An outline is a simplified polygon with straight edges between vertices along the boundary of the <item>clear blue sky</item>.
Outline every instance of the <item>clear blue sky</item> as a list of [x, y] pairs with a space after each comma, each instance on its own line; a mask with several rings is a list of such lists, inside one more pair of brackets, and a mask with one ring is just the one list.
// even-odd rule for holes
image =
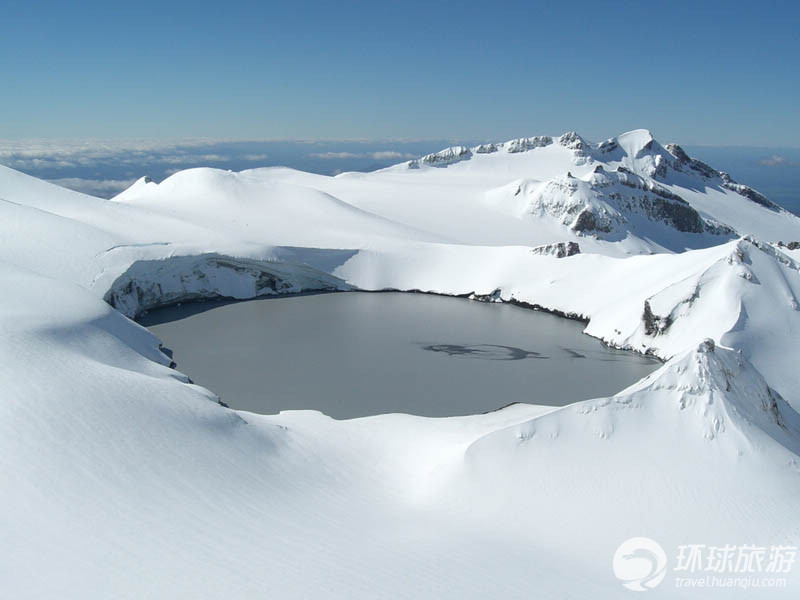
[[501, 139], [537, 133], [555, 134], [574, 129], [590, 139], [601, 139], [632, 128], [647, 127], [660, 139], [690, 144], [800, 146], [800, 2], [576, 2], [416, 2], [412, 1], [330, 2], [147, 1], [127, 2], [3, 0], [0, 47], [0, 138], [61, 137], [184, 137], [309, 139], [386, 138]]

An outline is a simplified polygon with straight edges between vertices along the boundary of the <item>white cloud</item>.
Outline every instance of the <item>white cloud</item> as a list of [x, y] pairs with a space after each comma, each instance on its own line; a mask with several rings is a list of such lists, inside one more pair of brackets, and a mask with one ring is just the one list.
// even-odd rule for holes
[[51, 183], [80, 192], [95, 196], [107, 198], [113, 197], [134, 183], [136, 179], [128, 180], [101, 180], [72, 177], [70, 178], [49, 179]]
[[766, 159], [760, 160], [758, 163], [767, 166], [775, 166], [787, 164], [787, 160], [784, 156], [778, 155], [773, 155]]
[[[99, 139], [77, 140], [0, 140], [0, 163], [15, 169], [31, 172], [50, 170], [89, 169], [113, 166], [138, 170], [147, 165], [205, 165], [227, 161], [266, 162], [271, 156], [252, 147], [258, 141], [201, 139], [171, 141], [142, 139], [136, 140], [107, 140]], [[365, 159], [380, 161], [400, 161], [418, 156], [410, 153], [392, 150], [358, 152], [348, 151], [329, 151], [306, 154], [311, 158], [332, 160]], [[287, 144], [324, 143], [317, 141], [294, 141]], [[236, 144], [252, 144], [247, 149]]]
[[383, 160], [396, 159], [398, 160], [414, 158], [416, 157], [416, 155], [407, 153], [403, 153], [395, 151], [380, 151], [372, 153], [372, 158], [379, 160]]
[[[108, 198], [122, 190], [138, 177], [145, 175], [160, 177], [191, 167], [204, 166], [247, 168], [275, 163], [293, 165], [306, 169], [309, 158], [337, 161], [329, 166], [348, 170], [374, 162], [388, 164], [417, 156], [400, 150], [396, 144], [404, 143], [387, 140], [369, 142], [372, 146], [352, 145], [356, 142], [306, 141], [284, 141], [275, 146], [275, 141], [194, 139], [182, 140], [155, 140], [149, 139], [127, 140], [88, 139], [82, 140], [0, 140], [0, 164], [84, 193]], [[317, 153], [307, 154], [308, 144], [315, 144]], [[304, 150], [296, 152], [302, 144]], [[336, 145], [347, 143], [351, 146]]]
[[359, 153], [345, 152], [333, 152], [313, 153], [308, 155], [309, 157], [323, 159], [350, 159], [363, 158], [377, 160], [399, 160], [411, 158], [415, 158], [416, 154], [403, 153], [395, 151], [388, 151], [380, 151]]
[[160, 161], [167, 164], [194, 164], [198, 163], [207, 164], [213, 162], [217, 162], [226, 160], [231, 158], [223, 155], [210, 153], [208, 154], [199, 154], [177, 153], [177, 154], [161, 157]]
[[324, 152], [322, 153], [312, 153], [308, 155], [309, 157], [323, 159], [342, 159], [361, 158], [365, 156], [364, 154], [361, 154], [349, 152]]
[[195, 139], [176, 141], [150, 140], [35, 140], [0, 140], [0, 163], [16, 169], [45, 169], [88, 168], [112, 162], [119, 165], [140, 165], [147, 162], [194, 162], [198, 160], [222, 160], [226, 158], [216, 154], [203, 154], [201, 150], [221, 143], [217, 140]]
[[758, 161], [760, 165], [769, 166], [800, 166], [800, 161], [797, 161], [788, 159], [784, 156], [775, 154], [765, 159]]

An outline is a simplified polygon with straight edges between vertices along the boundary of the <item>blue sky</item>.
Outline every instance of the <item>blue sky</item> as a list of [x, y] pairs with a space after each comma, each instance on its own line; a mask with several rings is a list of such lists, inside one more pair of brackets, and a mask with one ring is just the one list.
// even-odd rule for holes
[[0, 50], [0, 138], [131, 138], [170, 139], [192, 137], [235, 139], [410, 139], [498, 140], [525, 135], [576, 130], [589, 139], [602, 139], [636, 127], [647, 127], [661, 140], [690, 144], [800, 147], [798, 58], [800, 54], [800, 3], [794, 2], [411, 2], [186, 2], [4, 1]]

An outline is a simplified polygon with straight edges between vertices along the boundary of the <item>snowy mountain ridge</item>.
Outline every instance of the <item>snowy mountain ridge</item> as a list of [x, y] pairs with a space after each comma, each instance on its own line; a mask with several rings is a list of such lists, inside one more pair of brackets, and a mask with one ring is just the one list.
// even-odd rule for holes
[[[539, 216], [549, 215], [579, 234], [592, 234], [600, 236], [617, 233], [634, 220], [648, 221], [656, 226], [684, 233], [708, 233], [730, 239], [735, 233], [732, 229], [703, 218], [680, 196], [653, 181], [635, 174], [622, 166], [610, 173], [599, 164], [590, 174], [577, 178], [568, 173], [564, 176], [554, 178], [532, 189], [529, 184], [525, 186], [531, 197], [528, 211]], [[515, 194], [523, 192], [521, 184]]]
[[[0, 579], [11, 596], [107, 597], [110, 589], [132, 597], [258, 597], [302, 597], [321, 591], [335, 597], [530, 597], [532, 580], [540, 597], [617, 598], [623, 592], [609, 565], [617, 544], [634, 535], [650, 535], [669, 552], [686, 542], [800, 544], [797, 498], [800, 494], [800, 374], [796, 368], [800, 323], [800, 220], [735, 191], [731, 178], [704, 169], [639, 130], [593, 145], [574, 134], [453, 150], [410, 169], [406, 163], [380, 171], [327, 177], [277, 168], [236, 173], [194, 168], [157, 183], [142, 179], [111, 202], [68, 191], [0, 167], [0, 332], [0, 530], [4, 535]], [[173, 368], [153, 335], [126, 317], [159, 305], [204, 298], [245, 298], [296, 291], [349, 289], [419, 291], [514, 303], [586, 320], [585, 332], [618, 347], [654, 354], [666, 361], [658, 371], [609, 398], [595, 398], [557, 409], [522, 403], [488, 414], [440, 420], [393, 414], [340, 422], [306, 410], [263, 416], [231, 410]], [[786, 589], [748, 590], [755, 598], [796, 597], [800, 572], [789, 574]], [[698, 597], [664, 581], [665, 597]], [[528, 398], [508, 398], [498, 389], [498, 406]], [[703, 597], [728, 597], [729, 590], [718, 588]], [[43, 567], [48, 577], [29, 576]]]
[[776, 205], [748, 186], [739, 184], [723, 171], [719, 171], [697, 159], [691, 158], [679, 145], [672, 143], [662, 146], [647, 129], [638, 129], [596, 143], [588, 142], [576, 132], [571, 131], [554, 138], [550, 136], [539, 136], [520, 138], [498, 143], [484, 143], [473, 147], [455, 146], [411, 160], [406, 163], [409, 168], [415, 169], [425, 166], [443, 167], [471, 158], [476, 155], [504, 152], [513, 154], [527, 152], [555, 144], [572, 151], [575, 165], [598, 163], [617, 163], [640, 176], [657, 179], [666, 179], [669, 171], [692, 174], [707, 180], [719, 180], [727, 187], [764, 206], [779, 209]]
[[[676, 144], [661, 145], [648, 130], [631, 131], [598, 143], [588, 142], [574, 131], [557, 137], [541, 136], [478, 145], [473, 147], [454, 146], [376, 173], [369, 179], [390, 178], [399, 183], [401, 171], [420, 172], [413, 179], [453, 182], [454, 194], [457, 184], [474, 179], [498, 184], [484, 188], [484, 205], [500, 213], [528, 223], [532, 234], [544, 223], [524, 219], [530, 207], [538, 216], [549, 215], [555, 228], [562, 228], [564, 239], [579, 241], [588, 237], [598, 240], [594, 251], [610, 252], [604, 241], [625, 242], [617, 246], [627, 253], [675, 251], [718, 244], [734, 237], [750, 234], [771, 241], [772, 233], [797, 231], [798, 219], [748, 186], [738, 183], [727, 174], [690, 157]], [[520, 187], [527, 188], [535, 198], [519, 199]], [[462, 198], [461, 209], [471, 208], [462, 188], [458, 188]], [[535, 243], [551, 243], [558, 240], [538, 238]], [[771, 221], [769, 230], [755, 224]], [[506, 231], [516, 229], [521, 223], [505, 226]], [[759, 208], [768, 209], [773, 215], [765, 216]], [[435, 201], [443, 203], [443, 195], [439, 194]], [[373, 202], [369, 208], [380, 210]]]
[[[680, 422], [685, 434], [695, 436], [695, 441], [722, 443], [729, 459], [735, 459], [744, 453], [767, 447], [789, 455], [800, 453], [800, 415], [784, 401], [738, 351], [718, 346], [710, 339], [677, 356], [648, 377], [611, 397], [583, 402], [570, 407], [563, 407], [528, 421], [516, 424], [504, 432], [493, 432], [485, 438], [501, 437], [511, 434], [521, 446], [538, 436], [553, 440], [559, 430], [577, 426], [596, 439], [611, 440], [628, 426], [626, 413], [650, 413], [665, 426], [669, 421]], [[468, 452], [485, 443], [482, 437], [472, 444]]]

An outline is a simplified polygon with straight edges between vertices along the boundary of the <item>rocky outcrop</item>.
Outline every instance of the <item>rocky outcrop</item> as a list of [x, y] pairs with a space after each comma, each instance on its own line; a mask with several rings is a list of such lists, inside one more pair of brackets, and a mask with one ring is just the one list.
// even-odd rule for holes
[[556, 258], [564, 258], [575, 255], [580, 253], [580, 247], [578, 243], [570, 241], [571, 242], [561, 242], [539, 246], [532, 248], [530, 253], [537, 255], [552, 256]]
[[577, 216], [571, 225], [571, 229], [578, 233], [591, 233], [595, 232], [610, 233], [613, 229], [613, 221], [608, 216], [607, 211], [597, 211], [587, 207], [579, 212]]
[[694, 172], [694, 174], [707, 179], [720, 177], [720, 173], [705, 163], [697, 159], [691, 158], [678, 144], [667, 144], [666, 149], [675, 159], [671, 165], [676, 171], [683, 172]]
[[574, 151], [577, 156], [588, 156], [591, 150], [590, 145], [576, 132], [572, 131], [562, 134], [558, 139], [559, 145]]
[[475, 155], [493, 154], [502, 150], [511, 154], [521, 153], [536, 149], [545, 147], [553, 143], [553, 138], [548, 136], [536, 136], [513, 139], [502, 143], [484, 143], [471, 148], [463, 146], [454, 146], [407, 162], [408, 168], [417, 169], [423, 166], [445, 167], [451, 164], [470, 159]]
[[418, 168], [422, 165], [438, 167], [444, 167], [471, 158], [472, 154], [471, 149], [463, 146], [454, 146], [444, 150], [421, 157], [423, 158], [413, 160], [408, 163], [409, 168]]
[[595, 149], [597, 154], [602, 155], [610, 154], [616, 152], [619, 148], [619, 144], [615, 138], [611, 138], [611, 139], [598, 143]]
[[670, 144], [665, 147], [675, 157], [671, 165], [676, 171], [692, 173], [705, 179], [719, 180], [719, 186], [739, 194], [751, 201], [770, 210], [777, 211], [782, 210], [779, 206], [769, 200], [762, 194], [750, 187], [739, 183], [732, 179], [728, 173], [722, 171], [718, 171], [700, 160], [691, 158], [681, 147], [675, 144]]
[[538, 148], [545, 147], [553, 143], [553, 139], [548, 136], [537, 136], [533, 137], [519, 138], [505, 142], [502, 146], [508, 153], [517, 153], [524, 152]]
[[498, 151], [498, 145], [491, 143], [487, 144], [482, 144], [477, 146], [473, 148], [473, 152], [477, 154], [487, 154], [494, 153]]
[[795, 250], [800, 249], [800, 241], [792, 241], [788, 242], [778, 241], [777, 244], [778, 247], [784, 247], [789, 250]]
[[[454, 146], [408, 162], [408, 167], [415, 170], [423, 166], [445, 167], [471, 158], [476, 155], [494, 154], [502, 150], [510, 154], [522, 153], [555, 144], [572, 151], [575, 165], [590, 164], [594, 161], [617, 164], [619, 171], [645, 178], [663, 181], [668, 180], [670, 170], [699, 178], [721, 188], [732, 191], [769, 210], [778, 211], [783, 210], [753, 188], [736, 182], [727, 173], [718, 171], [702, 161], [692, 158], [677, 144], [660, 145], [647, 130], [635, 130], [596, 144], [588, 142], [572, 130], [554, 139], [548, 136], [539, 136], [519, 138], [500, 143], [486, 143], [470, 148], [463, 146]], [[699, 233], [708, 229], [697, 215], [668, 204], [656, 201], [644, 209], [653, 214], [653, 218], [675, 223], [680, 231]], [[585, 215], [578, 218], [576, 231], [610, 231], [608, 222], [596, 213], [592, 216]], [[652, 181], [634, 183], [662, 198], [683, 202], [679, 196], [672, 194]], [[725, 227], [717, 225], [715, 233], [726, 234]], [[621, 180], [622, 185], [630, 185], [631, 181]]]
[[725, 172], [720, 172], [719, 174], [722, 181], [722, 186], [743, 196], [749, 200], [764, 207], [774, 211], [779, 211], [780, 207], [769, 200], [764, 196], [751, 187], [738, 183], [734, 180]]
[[645, 299], [642, 319], [644, 326], [645, 335], [652, 336], [663, 333], [668, 329], [672, 322], [672, 318], [668, 315], [664, 317], [655, 315], [653, 312], [649, 301]]
[[640, 216], [654, 222], [662, 223], [675, 230], [686, 233], [710, 233], [718, 235], [732, 235], [734, 232], [717, 223], [707, 222], [681, 197], [649, 179], [644, 178], [621, 166], [614, 172], [608, 172], [599, 165], [592, 173], [584, 178], [576, 178], [569, 175], [552, 179], [542, 188], [536, 189], [530, 205], [530, 212], [537, 214], [546, 214], [556, 218], [577, 233], [586, 234], [608, 234], [627, 224], [634, 216]]

